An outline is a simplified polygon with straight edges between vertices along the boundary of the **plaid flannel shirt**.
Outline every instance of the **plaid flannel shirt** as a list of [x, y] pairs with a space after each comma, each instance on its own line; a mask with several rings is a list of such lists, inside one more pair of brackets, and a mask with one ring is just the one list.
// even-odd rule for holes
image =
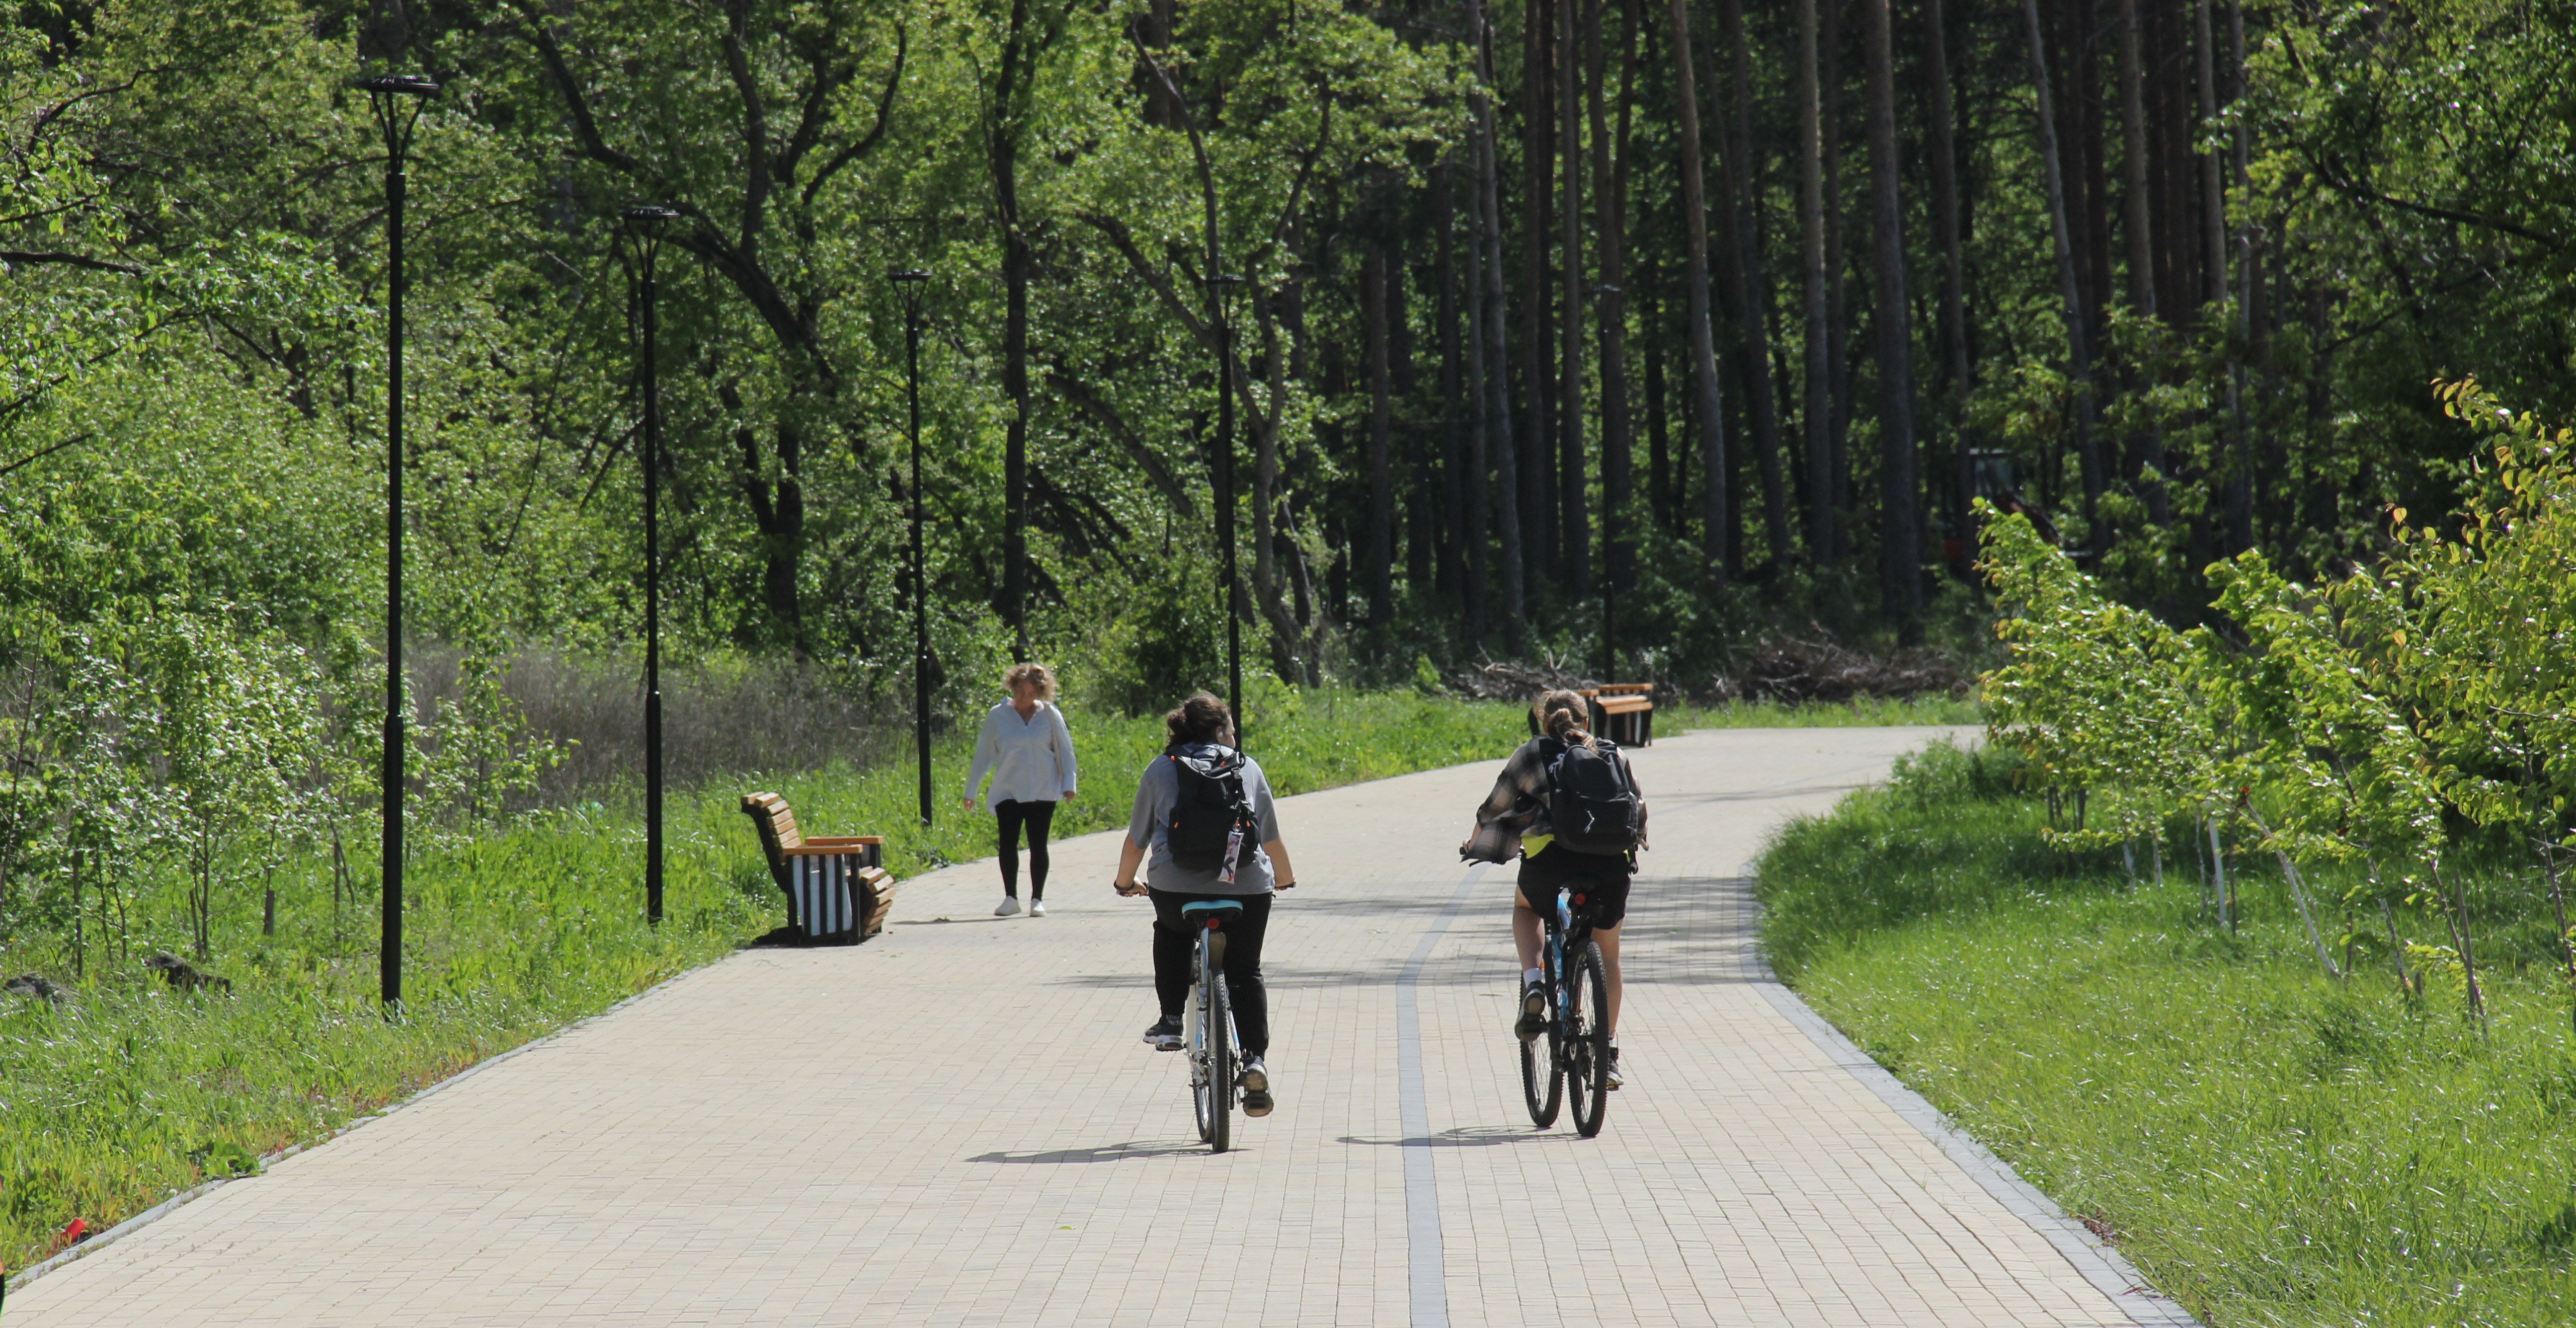
[[[1563, 750], [1564, 744], [1552, 738], [1533, 738], [1517, 749], [1506, 762], [1493, 789], [1476, 811], [1477, 830], [1462, 851], [1469, 860], [1504, 863], [1518, 855], [1524, 837], [1552, 833], [1548, 812], [1550, 788], [1546, 766]], [[1614, 756], [1638, 800], [1638, 830], [1642, 847], [1646, 824], [1646, 801], [1624, 753]]]

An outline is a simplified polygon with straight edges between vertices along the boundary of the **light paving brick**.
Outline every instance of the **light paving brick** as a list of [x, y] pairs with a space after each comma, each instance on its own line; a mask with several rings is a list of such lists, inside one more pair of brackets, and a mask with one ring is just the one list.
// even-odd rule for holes
[[[1238, 1152], [1211, 1157], [1194, 1140], [1180, 1062], [1135, 1041], [1151, 1014], [1146, 907], [1108, 893], [1115, 834], [1058, 845], [1048, 919], [991, 919], [992, 865], [975, 863], [905, 882], [890, 932], [858, 949], [744, 951], [250, 1180], [226, 1186], [11, 1294], [9, 1325], [876, 1325], [1401, 1324], [1413, 1304], [1404, 1154], [1431, 1156], [1448, 1321], [1464, 1325], [2129, 1325], [2132, 1316], [1786, 1015], [1754, 956], [1743, 865], [1784, 817], [1819, 812], [1933, 734], [1925, 730], [1771, 730], [1685, 735], [1635, 754], [1656, 838], [1632, 904], [1623, 1046], [1631, 1074], [1598, 1140], [1529, 1128], [1513, 1059], [1508, 870], [1492, 871], [1451, 911], [1462, 877], [1453, 849], [1495, 768], [1485, 763], [1287, 800], [1281, 816], [1304, 882], [1280, 902], [1269, 949], [1278, 1114], [1237, 1123]], [[1406, 1139], [1397, 1078], [1396, 979], [1443, 918], [1416, 982], [1428, 1140]]]

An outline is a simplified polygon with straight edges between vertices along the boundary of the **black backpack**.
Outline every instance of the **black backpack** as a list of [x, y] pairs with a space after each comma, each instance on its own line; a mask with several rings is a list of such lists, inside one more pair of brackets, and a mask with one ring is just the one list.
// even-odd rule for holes
[[1239, 825], [1243, 831], [1235, 863], [1238, 869], [1251, 863], [1258, 850], [1256, 820], [1246, 798], [1242, 774], [1246, 759], [1237, 750], [1213, 745], [1173, 746], [1165, 750], [1176, 773], [1177, 789], [1167, 840], [1172, 862], [1183, 870], [1222, 871], [1228, 840]]
[[1621, 857], [1634, 851], [1639, 843], [1638, 802], [1613, 743], [1597, 739], [1597, 749], [1570, 742], [1546, 766], [1550, 788], [1549, 810], [1555, 844], [1579, 853]]

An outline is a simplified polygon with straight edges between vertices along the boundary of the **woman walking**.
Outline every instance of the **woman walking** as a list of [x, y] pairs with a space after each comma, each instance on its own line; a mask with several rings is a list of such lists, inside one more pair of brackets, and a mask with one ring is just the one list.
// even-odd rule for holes
[[1067, 722], [1053, 701], [1058, 686], [1052, 672], [1043, 664], [1023, 663], [1011, 668], [1004, 678], [1012, 699], [995, 705], [983, 719], [962, 805], [971, 810], [987, 771], [993, 775], [986, 801], [998, 820], [998, 859], [1005, 895], [993, 914], [1004, 918], [1022, 912], [1017, 890], [1018, 842], [1025, 827], [1029, 853], [1030, 917], [1046, 916], [1043, 896], [1049, 865], [1047, 837], [1057, 801], [1073, 801], [1077, 787], [1075, 753]]

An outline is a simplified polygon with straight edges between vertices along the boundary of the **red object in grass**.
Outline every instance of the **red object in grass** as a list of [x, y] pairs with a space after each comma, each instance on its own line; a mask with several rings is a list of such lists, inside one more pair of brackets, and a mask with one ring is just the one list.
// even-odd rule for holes
[[67, 1248], [86, 1238], [91, 1234], [90, 1225], [85, 1218], [74, 1218], [60, 1233], [55, 1245], [56, 1250]]

